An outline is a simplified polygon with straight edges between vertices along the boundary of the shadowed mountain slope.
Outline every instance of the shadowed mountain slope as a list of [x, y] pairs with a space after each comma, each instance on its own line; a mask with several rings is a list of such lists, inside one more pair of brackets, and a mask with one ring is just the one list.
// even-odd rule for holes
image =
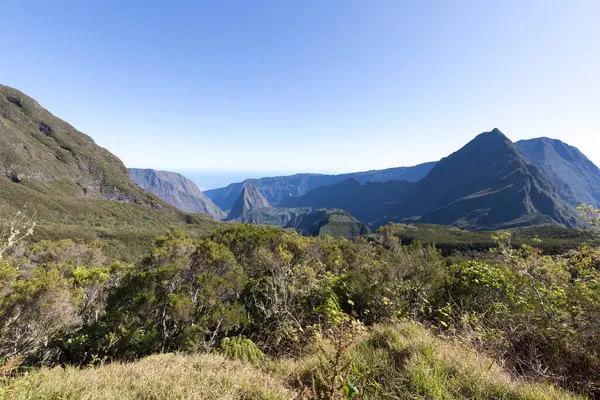
[[528, 157], [529, 161], [543, 170], [555, 187], [559, 196], [570, 205], [577, 206], [582, 203], [589, 204], [600, 208], [600, 169], [576, 148], [558, 140], [546, 138], [537, 138], [517, 142], [516, 145], [523, 154]]
[[283, 200], [280, 205], [286, 207], [336, 208], [345, 210], [363, 222], [377, 226], [390, 221], [417, 221], [425, 223], [452, 225], [470, 229], [494, 229], [539, 224], [555, 224], [574, 227], [578, 222], [573, 212], [556, 193], [553, 185], [541, 169], [529, 163], [513, 143], [498, 130], [494, 130], [480, 135], [456, 152], [438, 162], [426, 177], [417, 182], [395, 181], [361, 184], [355, 179], [317, 188], [304, 195]]
[[151, 169], [142, 169], [128, 168], [129, 173], [136, 185], [152, 193], [168, 203], [186, 212], [194, 212], [207, 214], [217, 220], [224, 218], [226, 214], [219, 208], [207, 197], [200, 191], [194, 182], [180, 174], [174, 172], [158, 171]]
[[361, 221], [371, 222], [381, 216], [388, 208], [390, 203], [395, 203], [404, 197], [414, 187], [415, 183], [404, 181], [372, 182], [368, 182], [363, 185], [355, 178], [349, 178], [341, 182], [317, 188], [302, 196], [286, 198], [279, 205], [283, 207], [310, 207], [314, 208], [341, 209], [346, 211]]
[[440, 161], [425, 178], [416, 184], [413, 190], [396, 205], [390, 207], [388, 215], [394, 218], [411, 217], [420, 217], [419, 222], [453, 225], [466, 228], [502, 228], [544, 223], [556, 223], [561, 225], [570, 226], [577, 224], [576, 218], [568, 209], [564, 202], [555, 195], [555, 189], [543, 171], [529, 163], [513, 143], [497, 129], [490, 132], [482, 133], [458, 151]]

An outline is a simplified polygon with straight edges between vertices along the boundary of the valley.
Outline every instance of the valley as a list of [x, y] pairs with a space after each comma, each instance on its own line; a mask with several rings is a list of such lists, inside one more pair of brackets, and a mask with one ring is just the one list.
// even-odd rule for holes
[[[0, 242], [0, 398], [220, 398], [341, 399], [349, 393], [360, 393], [361, 398], [498, 398], [531, 399], [595, 398], [599, 395], [598, 342], [600, 233], [595, 229], [598, 221], [598, 169], [580, 151], [559, 141], [544, 138], [514, 143], [497, 129], [481, 134], [455, 152], [435, 163], [342, 175], [305, 174], [249, 180], [204, 193], [184, 175], [166, 171], [126, 168], [120, 159], [16, 89], [0, 85], [0, 209], [3, 215]], [[582, 202], [589, 205], [585, 220], [576, 207]]]

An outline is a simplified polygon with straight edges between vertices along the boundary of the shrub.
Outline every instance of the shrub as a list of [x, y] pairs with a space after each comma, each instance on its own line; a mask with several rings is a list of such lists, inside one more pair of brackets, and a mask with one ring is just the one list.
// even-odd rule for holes
[[227, 337], [221, 340], [220, 344], [220, 348], [223, 353], [230, 358], [248, 363], [257, 366], [263, 363], [266, 358], [264, 354], [254, 342], [242, 335], [231, 338]]

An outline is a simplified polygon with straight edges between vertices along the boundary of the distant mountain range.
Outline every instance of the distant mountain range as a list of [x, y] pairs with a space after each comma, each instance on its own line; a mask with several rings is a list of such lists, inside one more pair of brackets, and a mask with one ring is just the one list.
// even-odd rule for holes
[[132, 169], [128, 171], [120, 160], [108, 151], [96, 145], [92, 139], [51, 114], [30, 97], [8, 86], [0, 86], [0, 206], [17, 209], [30, 202], [34, 205], [46, 233], [82, 225], [89, 226], [101, 237], [107, 237], [107, 232], [123, 223], [135, 225], [143, 214], [148, 234], [163, 226], [194, 223], [205, 224], [205, 220], [178, 210], [171, 205], [187, 212], [207, 214], [218, 220], [273, 224], [295, 228], [305, 232], [322, 232], [314, 226], [339, 226], [335, 230], [351, 235], [373, 228], [391, 221], [444, 224], [469, 229], [494, 229], [543, 224], [551, 224], [572, 227], [580, 225], [575, 207], [582, 202], [600, 207], [600, 170], [579, 150], [558, 140], [539, 138], [513, 143], [498, 129], [483, 133], [454, 153], [436, 163], [337, 175], [302, 174], [248, 180], [202, 193], [193, 182], [179, 174], [160, 171]]
[[567, 226], [578, 225], [575, 214], [560, 197], [549, 179], [540, 168], [528, 162], [526, 158], [511, 141], [498, 130], [494, 130], [480, 135], [458, 151], [438, 162], [425, 178], [415, 183], [403, 181], [392, 181], [375, 184], [369, 183], [362, 185], [354, 179], [316, 189], [304, 195], [282, 201], [281, 206], [310, 207], [327, 207], [344, 209], [362, 221], [376, 226], [391, 221], [410, 221], [449, 225], [470, 229], [495, 229], [537, 224], [552, 223]]
[[575, 215], [555, 192], [553, 185], [541, 169], [529, 163], [515, 145], [504, 135], [497, 128], [489, 132], [481, 134], [458, 151], [440, 161], [424, 179], [417, 183], [413, 189], [395, 204], [390, 206], [384, 219], [396, 220], [408, 217], [417, 217], [420, 222], [450, 225], [471, 229], [485, 228], [494, 229], [545, 223], [557, 223], [561, 225], [572, 226], [578, 224]]
[[160, 171], [149, 169], [143, 169], [129, 168], [128, 171], [135, 184], [162, 199], [172, 205], [184, 211], [208, 214], [213, 218], [217, 220], [222, 219], [227, 215], [200, 191], [194, 182], [180, 174], [174, 172]]
[[302, 207], [334, 209], [342, 209], [348, 212], [353, 216], [364, 222], [371, 222], [376, 220], [386, 213], [389, 206], [401, 199], [413, 188], [416, 183], [407, 181], [395, 180], [384, 182], [368, 182], [361, 184], [356, 178], [352, 177], [340, 182], [325, 186], [319, 187], [302, 196], [285, 198], [277, 207]]
[[214, 203], [224, 210], [230, 210], [245, 186], [250, 184], [257, 188], [272, 205], [277, 205], [290, 196], [301, 196], [316, 188], [340, 182], [350, 178], [355, 178], [359, 183], [374, 182], [384, 182], [394, 180], [403, 180], [413, 182], [420, 180], [428, 174], [436, 163], [430, 162], [411, 167], [401, 167], [335, 175], [315, 174], [306, 173], [287, 176], [269, 177], [257, 179], [248, 179], [242, 182], [234, 183], [222, 188], [208, 190], [204, 192]]
[[204, 192], [218, 205], [230, 211], [226, 219], [244, 222], [273, 224], [284, 226], [298, 224], [319, 214], [315, 210], [344, 210], [359, 221], [375, 228], [388, 222], [414, 222], [451, 225], [467, 229], [496, 229], [543, 224], [551, 224], [572, 227], [580, 225], [575, 207], [582, 203], [600, 206], [600, 170], [579, 150], [560, 141], [546, 138], [533, 139], [512, 143], [498, 128], [481, 134], [459, 150], [436, 163], [432, 162], [414, 166], [337, 175], [302, 174], [247, 180]]

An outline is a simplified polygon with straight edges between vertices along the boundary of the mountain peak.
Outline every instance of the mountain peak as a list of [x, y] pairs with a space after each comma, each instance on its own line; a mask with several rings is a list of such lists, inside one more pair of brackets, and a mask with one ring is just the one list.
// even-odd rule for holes
[[247, 182], [244, 186], [240, 195], [231, 210], [226, 220], [230, 220], [240, 218], [252, 210], [260, 208], [272, 208], [266, 197], [253, 185]]
[[496, 128], [489, 132], [482, 133], [456, 152], [441, 160], [431, 171], [399, 205], [390, 212], [403, 217], [421, 216], [421, 221], [429, 223], [455, 224], [465, 227], [474, 227], [478, 226], [497, 227], [516, 226], [542, 218], [562, 224], [568, 224], [570, 218], [563, 203], [554, 197], [553, 188], [548, 179], [536, 166], [530, 165], [511, 140]]
[[489, 142], [494, 141], [500, 143], [500, 142], [505, 143], [512, 143], [508, 137], [501, 132], [497, 127], [492, 130], [487, 132], [484, 132], [476, 136], [471, 142], [485, 142], [483, 141]]

